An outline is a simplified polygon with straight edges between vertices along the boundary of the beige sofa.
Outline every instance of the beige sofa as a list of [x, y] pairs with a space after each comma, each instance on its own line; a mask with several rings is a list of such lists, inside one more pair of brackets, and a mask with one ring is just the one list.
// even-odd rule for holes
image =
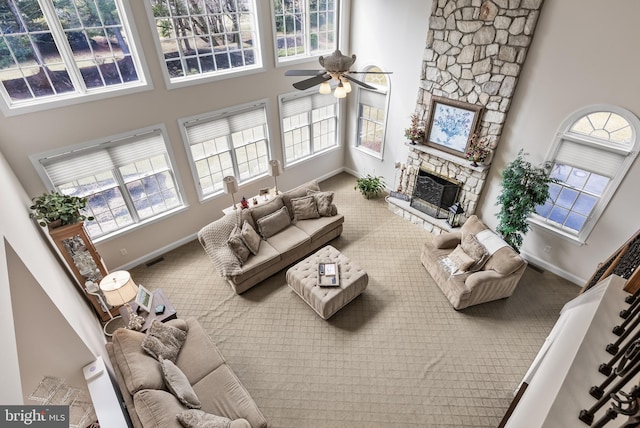
[[[201, 403], [201, 410], [211, 414], [228, 418], [232, 420], [231, 428], [263, 428], [267, 426], [266, 420], [245, 388], [226, 362], [209, 336], [194, 317], [186, 320], [178, 319], [169, 321], [165, 324], [188, 331], [186, 339], [178, 354], [175, 364], [184, 373]], [[135, 428], [184, 428], [177, 419], [178, 413], [187, 409], [166, 387], [160, 363], [141, 347], [146, 334], [130, 330], [118, 329], [114, 334], [111, 342], [106, 345], [110, 359], [132, 423]]]
[[[226, 215], [204, 227], [198, 232], [198, 239], [221, 276], [225, 278], [238, 295], [298, 260], [306, 256], [340, 235], [343, 229], [344, 216], [337, 213], [337, 209], [333, 202], [333, 192], [321, 192], [317, 182], [312, 181], [275, 197], [267, 203]], [[260, 236], [259, 245], [254, 255], [252, 251], [243, 262], [234, 251], [229, 239], [237, 226], [236, 234], [248, 228], [247, 223]], [[239, 239], [244, 242], [252, 238], [243, 235]]]
[[421, 262], [450, 302], [453, 307], [457, 310], [478, 304], [508, 297], [512, 295], [526, 268], [527, 262], [516, 252], [479, 220], [474, 214], [464, 224], [459, 231], [444, 233], [435, 237], [432, 242], [425, 243], [421, 255]]

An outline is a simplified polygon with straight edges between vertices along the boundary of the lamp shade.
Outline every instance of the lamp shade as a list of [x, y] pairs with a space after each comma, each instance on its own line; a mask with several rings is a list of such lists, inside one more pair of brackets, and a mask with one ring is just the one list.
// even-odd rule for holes
[[234, 176], [227, 176], [223, 178], [224, 193], [229, 194], [233, 194], [237, 192], [238, 191], [237, 182]]
[[269, 175], [272, 176], [276, 177], [280, 175], [280, 161], [276, 159], [273, 159], [269, 161]]
[[133, 300], [137, 296], [138, 287], [132, 279], [128, 271], [114, 271], [103, 278], [100, 282], [100, 287], [108, 304], [112, 306], [120, 306]]

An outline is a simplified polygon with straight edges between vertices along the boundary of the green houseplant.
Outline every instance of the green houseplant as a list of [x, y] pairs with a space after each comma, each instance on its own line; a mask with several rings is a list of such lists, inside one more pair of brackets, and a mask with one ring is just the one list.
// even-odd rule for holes
[[83, 197], [71, 196], [52, 191], [33, 198], [30, 208], [32, 212], [29, 217], [36, 219], [39, 225], [43, 227], [55, 227], [73, 224], [86, 220], [93, 220], [93, 217], [83, 215], [81, 210], [85, 208], [87, 204], [87, 198]]
[[358, 178], [354, 190], [359, 190], [363, 196], [370, 200], [371, 197], [375, 197], [385, 189], [385, 185], [383, 177], [379, 176], [375, 177], [369, 174], [364, 177]]
[[544, 203], [549, 197], [549, 183], [557, 181], [550, 177], [548, 166], [540, 167], [534, 166], [523, 158], [527, 155], [521, 149], [515, 159], [509, 163], [502, 173], [501, 192], [498, 197], [496, 205], [502, 206], [498, 215], [499, 223], [496, 230], [510, 246], [519, 252], [524, 236], [529, 231], [528, 216], [534, 211], [536, 206]]

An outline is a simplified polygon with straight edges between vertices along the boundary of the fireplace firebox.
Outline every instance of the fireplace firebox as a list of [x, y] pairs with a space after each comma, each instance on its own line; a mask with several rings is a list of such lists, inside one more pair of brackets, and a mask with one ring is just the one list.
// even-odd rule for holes
[[410, 206], [432, 217], [440, 219], [448, 218], [448, 208], [457, 201], [460, 188], [460, 184], [449, 179], [430, 173], [420, 168], [417, 177], [410, 203]]

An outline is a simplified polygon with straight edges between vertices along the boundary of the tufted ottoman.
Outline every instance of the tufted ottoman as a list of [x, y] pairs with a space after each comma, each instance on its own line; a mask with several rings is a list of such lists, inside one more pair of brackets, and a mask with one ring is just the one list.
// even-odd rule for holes
[[[326, 320], [364, 291], [368, 284], [368, 275], [358, 266], [332, 246], [328, 245], [322, 248], [315, 253], [291, 267], [286, 273], [286, 280], [290, 288], [295, 292], [322, 318]], [[317, 286], [317, 280], [318, 262], [330, 260], [338, 263], [340, 285], [335, 287], [323, 287]]]

